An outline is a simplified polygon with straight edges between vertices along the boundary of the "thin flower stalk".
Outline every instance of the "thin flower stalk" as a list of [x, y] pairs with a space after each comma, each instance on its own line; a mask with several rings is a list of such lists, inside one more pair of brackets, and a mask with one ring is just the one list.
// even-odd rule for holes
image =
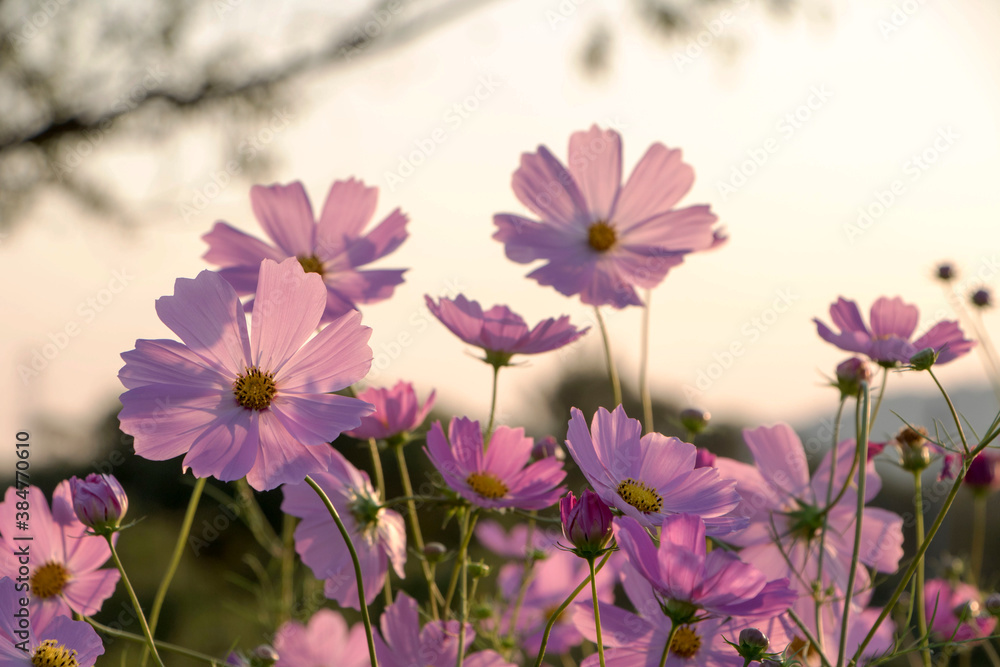
[[[916, 608], [919, 640], [918, 640], [923, 667], [931, 667], [931, 653], [928, 643], [928, 629], [926, 611], [924, 599], [925, 575], [925, 564], [921, 558], [916, 572], [914, 588], [914, 604]], [[913, 471], [914, 479], [914, 502], [915, 534], [916, 544], [922, 543], [925, 537], [923, 510], [922, 470]]]
[[982, 569], [985, 547], [985, 537], [987, 529], [987, 495], [978, 491], [973, 498], [973, 528], [970, 558], [970, 571], [971, 583], [978, 585], [981, 580]]
[[[225, 661], [187, 648], [158, 640], [153, 640], [156, 648], [200, 661], [214, 666], [223, 665]], [[83, 616], [82, 620], [89, 624], [101, 634], [111, 637], [123, 639], [147, 646], [145, 637], [104, 625], [89, 617]]]
[[108, 543], [114, 563], [121, 574], [122, 580], [125, 585], [128, 594], [141, 626], [145, 638], [146, 644], [152, 655], [154, 662], [160, 667], [164, 667], [163, 662], [158, 653], [147, 620], [117, 552], [111, 534], [105, 536]]
[[[831, 461], [837, 461], [839, 442], [840, 427], [847, 398], [846, 396], [840, 399], [835, 418], [832, 445]], [[829, 522], [828, 516], [824, 513], [819, 539], [819, 546], [817, 558], [817, 582], [821, 582], [822, 578], [825, 548], [825, 540]], [[815, 605], [815, 619], [818, 637], [822, 643], [823, 632], [821, 592], [818, 588], [814, 593]], [[831, 507], [833, 491], [833, 486], [835, 475], [830, 475], [827, 488], [825, 508]], [[822, 653], [823, 647], [821, 642], [817, 647]], [[847, 479], [851, 479], [853, 475], [853, 470]]]
[[595, 314], [600, 328], [605, 355], [606, 363], [613, 395], [613, 406], [622, 405], [622, 394], [620, 381], [613, 357], [607, 328], [600, 311], [599, 307], [595, 306]]
[[365, 629], [371, 663], [372, 667], [378, 667], [378, 662], [374, 642], [371, 623], [365, 597], [363, 577], [358, 555], [348, 531], [331, 500], [323, 490], [308, 474], [304, 480], [319, 496], [338, 528], [346, 544], [352, 559], [356, 577], [360, 609]]
[[459, 560], [457, 566], [461, 571], [461, 584], [459, 630], [458, 654], [456, 667], [462, 667], [465, 651], [465, 641], [469, 602], [468, 579], [468, 548], [478, 514], [476, 510], [470, 508], [467, 512], [463, 524], [463, 531], [461, 548], [458, 556]]
[[855, 458], [859, 469], [857, 487], [857, 509], [855, 521], [855, 532], [854, 545], [846, 588], [838, 654], [838, 667], [843, 665], [846, 652], [846, 647], [855, 580], [859, 561], [862, 538], [862, 527], [866, 498], [867, 464], [866, 466], [869, 441], [870, 417], [870, 390], [867, 382], [861, 382], [861, 391], [857, 405], [858, 418], [861, 428], [857, 435], [857, 443]]
[[594, 557], [587, 558], [589, 564], [593, 609], [595, 617], [595, 627], [600, 667], [605, 667], [604, 645], [603, 642], [596, 581], [596, 575]]
[[639, 386], [643, 410], [645, 433], [654, 432], [654, 421], [648, 374], [649, 364], [649, 341], [650, 329], [651, 289], [646, 289], [643, 296], [644, 303], [641, 328]]
[[491, 404], [488, 422], [484, 438], [484, 447], [488, 447], [490, 436], [492, 433], [495, 419], [497, 399], [498, 389], [498, 378], [501, 365], [494, 365], [493, 370]]
[[671, 627], [667, 637], [665, 645], [659, 663], [659, 667], [665, 667], [669, 654], [671, 645], [673, 641], [678, 626], [679, 625], [671, 620]]
[[[419, 522], [411, 480], [403, 449], [403, 444], [392, 446], [396, 457], [407, 506], [407, 514], [416, 549], [419, 553], [423, 554], [425, 544]], [[425, 558], [421, 558], [421, 567], [428, 586], [431, 614], [433, 620], [439, 620], [438, 601], [441, 595], [437, 587], [434, 574], [434, 569]]]

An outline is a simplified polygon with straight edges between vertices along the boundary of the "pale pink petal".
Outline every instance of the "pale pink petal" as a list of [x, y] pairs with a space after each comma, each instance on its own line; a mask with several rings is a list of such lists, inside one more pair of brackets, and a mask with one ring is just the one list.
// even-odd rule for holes
[[175, 283], [174, 295], [161, 297], [156, 302], [156, 311], [161, 320], [195, 353], [213, 365], [220, 372], [234, 378], [238, 373], [243, 372], [250, 358], [250, 344], [243, 307], [234, 289], [218, 274], [205, 270], [194, 279], [178, 278]]
[[224, 222], [217, 221], [211, 231], [200, 237], [210, 246], [202, 258], [208, 262], [225, 268], [246, 267], [252, 270], [255, 281], [260, 263], [265, 258], [280, 262], [288, 256], [288, 254]]
[[397, 208], [392, 212], [368, 234], [350, 243], [346, 250], [347, 257], [351, 266], [356, 267], [375, 261], [397, 249], [406, 239], [408, 235], [406, 228], [408, 217]]
[[526, 465], [530, 457], [533, 444], [533, 438], [525, 437], [523, 428], [512, 428], [505, 426], [498, 426], [492, 434], [483, 461], [483, 467], [503, 480], [513, 476]]
[[124, 386], [128, 389], [151, 384], [195, 384], [205, 387], [214, 387], [220, 390], [231, 387], [234, 378], [220, 373], [217, 367], [196, 354], [183, 344], [172, 340], [145, 340], [141, 339], [136, 341], [136, 349], [120, 354], [126, 364], [120, 371], [118, 376]]
[[902, 517], [892, 512], [879, 508], [868, 507], [864, 511], [862, 525], [862, 532], [860, 556], [862, 562], [874, 568], [880, 572], [888, 573], [895, 572], [904, 554], [903, 549]]
[[285, 365], [279, 379], [279, 390], [283, 393], [321, 393], [338, 391], [363, 379], [371, 369], [372, 352], [368, 344], [372, 331], [369, 327], [361, 326], [361, 313], [352, 311], [330, 323], [297, 351]]
[[680, 149], [669, 149], [657, 142], [650, 147], [634, 169], [618, 196], [618, 200], [612, 215], [614, 219], [625, 230], [659, 213], [669, 210], [690, 190], [694, 180], [694, 170], [682, 160], [682, 153]]
[[539, 146], [537, 153], [522, 153], [520, 168], [513, 174], [512, 185], [515, 194], [521, 202], [547, 222], [558, 225], [567, 226], [589, 222], [589, 217], [584, 199], [571, 175], [559, 161], [543, 146]]
[[480, 339], [484, 348], [491, 350], [514, 350], [520, 341], [528, 335], [529, 330], [523, 318], [515, 313], [505, 306], [498, 305], [491, 308], [483, 314], [483, 322]]
[[306, 476], [316, 472], [326, 470], [332, 450], [328, 445], [307, 446], [300, 443], [293, 437], [275, 415], [262, 414], [259, 422], [260, 446], [256, 461], [246, 476], [248, 483], [258, 491], [270, 490], [282, 484], [302, 482]]
[[871, 307], [871, 324], [873, 336], [877, 338], [886, 338], [890, 336], [896, 336], [904, 340], [908, 340], [916, 328], [919, 317], [918, 309], [914, 305], [905, 304], [899, 297], [891, 298], [881, 297]]
[[104, 601], [113, 595], [120, 577], [119, 570], [107, 568], [74, 575], [66, 586], [63, 592], [71, 608], [84, 615], [89, 616], [96, 614], [100, 609]]
[[367, 187], [362, 181], [352, 178], [345, 181], [335, 181], [329, 191], [319, 220], [316, 238], [316, 251], [319, 258], [325, 260], [342, 252], [350, 242], [359, 237], [363, 229], [373, 217], [377, 205], [378, 187]]
[[568, 154], [569, 160], [569, 170], [582, 193], [592, 217], [596, 220], [608, 221], [621, 183], [622, 173], [622, 151], [620, 135], [612, 129], [602, 131], [595, 125], [587, 131], [575, 132], [570, 137]]
[[623, 230], [619, 242], [624, 246], [655, 246], [678, 251], [697, 251], [710, 249], [716, 241], [712, 227], [718, 220], [718, 216], [712, 212], [709, 205], [696, 205], [689, 207], [667, 211], [656, 215], [640, 223]]
[[482, 339], [481, 335], [483, 315], [482, 309], [478, 302], [469, 300], [460, 294], [453, 301], [442, 297], [438, 305], [429, 295], [425, 295], [426, 304], [433, 315], [437, 318], [454, 334], [465, 342], [473, 345], [482, 346]]
[[870, 333], [855, 302], [838, 296], [838, 301], [831, 305], [830, 310], [830, 314], [834, 324], [837, 328], [846, 333], [853, 332], [863, 333], [866, 337], [870, 337]]
[[587, 243], [587, 230], [580, 227], [567, 227], [540, 223], [512, 214], [496, 214], [493, 223], [498, 227], [492, 238], [505, 244], [505, 252], [508, 259], [523, 264], [539, 259], [554, 259], [571, 260], [574, 255], [584, 250]]
[[743, 433], [745, 442], [751, 450], [758, 468], [766, 481], [776, 490], [780, 490], [794, 497], [802, 497], [809, 485], [809, 469], [802, 443], [792, 428], [786, 424], [780, 423], [772, 427], [759, 427], [755, 429], [744, 429]]
[[295, 182], [288, 185], [255, 186], [251, 187], [251, 202], [253, 211], [264, 230], [284, 252], [285, 256], [308, 257], [312, 255], [315, 243], [316, 225], [310, 202], [301, 183]]
[[353, 397], [330, 394], [296, 394], [292, 395], [279, 393], [272, 401], [269, 412], [280, 421], [291, 437], [301, 444], [307, 446], [319, 446], [331, 442], [343, 432], [359, 425], [362, 416], [371, 413], [372, 405]]
[[263, 371], [278, 374], [284, 365], [299, 349], [316, 329], [324, 311], [326, 299], [326, 290], [318, 274], [306, 273], [296, 259], [290, 258], [279, 264], [269, 260], [262, 261], [256, 297], [254, 302], [251, 345], [253, 364]]
[[975, 341], [966, 339], [957, 322], [951, 321], [943, 321], [936, 324], [923, 335], [913, 342], [913, 346], [917, 351], [927, 348], [931, 348], [940, 353], [935, 363], [940, 364], [947, 363], [967, 353], [976, 345]]
[[260, 413], [240, 407], [227, 412], [194, 435], [190, 449], [184, 459], [183, 466], [191, 469], [195, 477], [214, 477], [222, 481], [230, 481], [243, 478], [251, 470], [258, 455]]

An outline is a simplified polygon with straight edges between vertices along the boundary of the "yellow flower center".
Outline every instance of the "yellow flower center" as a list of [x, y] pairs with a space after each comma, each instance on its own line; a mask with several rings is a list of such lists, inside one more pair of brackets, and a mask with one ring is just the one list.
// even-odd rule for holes
[[689, 626], [682, 626], [675, 631], [670, 647], [670, 653], [686, 659], [694, 656], [699, 650], [701, 646], [701, 637]]
[[297, 258], [304, 271], [308, 273], [309, 272], [316, 273], [323, 277], [324, 274], [322, 261], [314, 255], [309, 255], [311, 256]]
[[471, 473], [466, 480], [467, 484], [479, 495], [488, 499], [496, 499], [505, 496], [508, 492], [508, 487], [498, 478], [490, 473]]
[[263, 372], [256, 367], [246, 369], [244, 374], [238, 375], [236, 380], [233, 384], [233, 392], [238, 403], [246, 409], [260, 411], [268, 408], [277, 391], [273, 373], [269, 372]]
[[588, 232], [588, 244], [595, 250], [599, 252], [605, 252], [615, 244], [616, 240], [616, 233], [613, 227], [609, 224], [603, 221], [597, 221], [590, 226]]
[[30, 579], [31, 593], [35, 596], [46, 599], [60, 595], [63, 591], [70, 578], [69, 572], [61, 563], [49, 562], [36, 570]]
[[77, 659], [77, 651], [68, 649], [64, 646], [59, 644], [54, 640], [46, 640], [37, 647], [31, 659], [31, 664], [35, 667], [79, 667], [79, 663]]
[[662, 497], [650, 486], [643, 482], [629, 478], [620, 482], [617, 488], [618, 495], [626, 502], [634, 507], [641, 512], [648, 514], [658, 512], [662, 509], [663, 501]]

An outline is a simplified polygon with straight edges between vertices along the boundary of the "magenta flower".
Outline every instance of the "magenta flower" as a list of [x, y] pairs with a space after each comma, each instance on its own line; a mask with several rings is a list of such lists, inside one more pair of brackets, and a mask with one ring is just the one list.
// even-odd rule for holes
[[158, 299], [156, 306], [159, 318], [183, 340], [137, 340], [135, 350], [121, 354], [126, 363], [118, 375], [128, 391], [121, 395], [123, 408], [119, 415], [122, 431], [134, 436], [135, 453], [152, 460], [166, 460], [185, 453], [183, 467], [191, 469], [196, 477], [213, 477], [225, 481], [245, 478], [257, 490], [269, 490], [283, 483], [301, 482], [310, 472], [324, 469], [332, 448], [327, 445], [343, 431], [356, 427], [372, 407], [359, 399], [331, 394], [364, 378], [373, 356], [367, 342], [371, 330], [360, 325], [360, 314], [352, 311], [310, 338], [320, 323], [326, 298], [322, 282], [290, 259], [279, 264], [265, 259], [261, 266], [251, 338], [239, 299], [232, 287], [216, 273], [204, 270], [194, 279], [177, 279], [174, 295]]
[[[660, 601], [650, 584], [630, 564], [623, 566], [622, 583], [626, 593], [637, 613], [632, 613], [612, 605], [599, 603], [605, 653], [606, 665], [617, 667], [655, 667], [659, 665], [673, 622], [664, 612]], [[679, 624], [671, 644], [666, 667], [741, 667], [745, 662], [725, 640], [736, 641], [741, 630], [756, 626], [770, 638], [771, 650], [779, 651], [786, 645], [788, 640], [782, 625], [777, 619], [752, 622], [737, 618], [728, 622], [720, 618], [709, 618], [695, 623]], [[578, 602], [573, 607], [573, 622], [581, 633], [590, 641], [596, 641], [595, 622], [591, 602]], [[599, 663], [599, 655], [593, 654], [582, 662], [583, 667], [596, 667]]]
[[524, 436], [524, 429], [499, 426], [493, 432], [488, 445], [484, 445], [479, 423], [465, 418], [453, 418], [446, 438], [440, 422], [435, 422], [427, 435], [425, 451], [450, 488], [474, 505], [489, 509], [517, 508], [527, 510], [539, 510], [553, 505], [564, 492], [564, 488], [558, 485], [566, 475], [562, 462], [552, 457], [528, 464], [534, 440]]
[[967, 353], [975, 345], [974, 341], [966, 339], [956, 321], [941, 321], [916, 340], [909, 341], [918, 324], [919, 312], [915, 306], [907, 304], [897, 297], [891, 299], [881, 296], [871, 307], [871, 331], [866, 325], [855, 302], [840, 297], [830, 308], [830, 316], [841, 333], [835, 333], [817, 318], [813, 318], [820, 337], [844, 350], [866, 355], [883, 366], [893, 367], [898, 363], [907, 363], [914, 354], [928, 347], [939, 353], [936, 363], [941, 364], [951, 361]]
[[[26, 529], [18, 528], [25, 523], [19, 517], [18, 503], [25, 501], [13, 487], [7, 489], [4, 501], [0, 506], [0, 526], [7, 552], [15, 557], [4, 561], [2, 576], [18, 577], [19, 565], [28, 565], [32, 614], [53, 612], [70, 617], [71, 610], [87, 616], [97, 613], [105, 600], [113, 594], [120, 576], [116, 569], [99, 569], [112, 556], [105, 538], [87, 534], [87, 528], [77, 517], [74, 511], [69, 481], [62, 481], [53, 494], [51, 510], [43, 492], [33, 485], [27, 489], [27, 502], [31, 510]], [[26, 545], [30, 545], [28, 560], [19, 562], [20, 554], [25, 554]], [[32, 537], [31, 542], [14, 539], [18, 537]]]
[[7, 576], [0, 579], [0, 667], [30, 667], [34, 666], [71, 667], [92, 667], [104, 650], [101, 640], [94, 629], [86, 622], [73, 620], [53, 607], [31, 608], [21, 607], [19, 600], [27, 594], [18, 591], [14, 581]]
[[[568, 552], [556, 550], [534, 564], [530, 580], [525, 590], [517, 620], [516, 635], [518, 639], [517, 645], [528, 655], [537, 655], [546, 624], [551, 616], [577, 586], [589, 576], [589, 566], [586, 561]], [[510, 562], [501, 568], [497, 583], [502, 597], [508, 603], [499, 624], [502, 637], [509, 634], [513, 611], [523, 584], [524, 566]], [[581, 644], [584, 637], [572, 622], [571, 606], [557, 620], [552, 629], [547, 646], [547, 654], [560, 655]], [[613, 602], [617, 570], [613, 565], [617, 559], [614, 555], [597, 576], [598, 600], [607, 603]], [[589, 586], [586, 592], [589, 599]]]
[[621, 517], [615, 521], [616, 537], [630, 564], [651, 584], [665, 611], [676, 623], [687, 623], [707, 617], [741, 617], [749, 619], [768, 619], [784, 613], [799, 596], [791, 589], [787, 578], [768, 580], [757, 568], [740, 560], [735, 554], [719, 549], [707, 553], [704, 521], [699, 516], [680, 514], [663, 518], [659, 549], [639, 522], [630, 517]]
[[[380, 507], [381, 500], [366, 474], [353, 466], [337, 451], [332, 451], [327, 471], [315, 472], [309, 475], [329, 497], [349, 532], [360, 561], [367, 603], [371, 604], [383, 588], [390, 561], [400, 579], [405, 577], [406, 535], [403, 519], [397, 512]], [[310, 567], [317, 578], [325, 579], [325, 596], [344, 606], [360, 609], [355, 572], [348, 548], [328, 511], [317, 493], [307, 483], [283, 485], [284, 500], [281, 507], [283, 512], [302, 519], [294, 534], [296, 549], [305, 564]]]
[[[459, 643], [459, 621], [431, 621], [421, 629], [417, 603], [404, 593], [399, 593], [394, 603], [386, 609], [381, 619], [381, 636], [375, 635], [376, 650], [379, 663], [385, 667], [452, 667], [457, 663]], [[464, 658], [463, 664], [469, 667], [514, 667], [494, 651], [482, 651]], [[466, 626], [465, 642], [467, 651], [475, 637], [471, 624]]]
[[925, 601], [926, 617], [930, 622], [930, 631], [941, 640], [961, 642], [986, 637], [992, 634], [997, 623], [997, 618], [985, 612], [982, 596], [975, 586], [964, 583], [953, 584], [946, 580], [934, 579], [925, 583]]
[[356, 308], [357, 304], [373, 303], [389, 298], [398, 284], [402, 283], [405, 270], [391, 269], [370, 270], [358, 268], [391, 253], [407, 238], [407, 217], [397, 207], [370, 233], [362, 235], [362, 231], [374, 215], [379, 190], [353, 178], [346, 181], [335, 181], [331, 188], [317, 223], [309, 200], [300, 182], [287, 185], [255, 186], [251, 189], [251, 201], [254, 213], [274, 245], [269, 245], [223, 222], [217, 222], [212, 231], [202, 237], [210, 246], [203, 259], [221, 267], [219, 272], [241, 296], [254, 295], [258, 289], [258, 267], [264, 258], [280, 262], [288, 258], [296, 258], [305, 271], [318, 274], [325, 286], [325, 306], [322, 322], [328, 323]]
[[[502, 558], [515, 559], [525, 559], [528, 554], [528, 547], [529, 531], [527, 525], [520, 523], [513, 526], [508, 533], [497, 521], [484, 519], [477, 522], [475, 529], [475, 534], [481, 545], [494, 554]], [[532, 551], [552, 552], [560, 537], [558, 531], [545, 529], [537, 525], [530, 533], [531, 539], [531, 547]]]
[[320, 609], [310, 619], [307, 626], [291, 621], [284, 623], [277, 631], [274, 642], [274, 649], [279, 658], [274, 667], [302, 667], [316, 665], [331, 665], [335, 664], [339, 667], [368, 667], [370, 663], [367, 641], [364, 626], [358, 622], [349, 632], [347, 624], [341, 615], [329, 609]]
[[536, 153], [524, 153], [512, 180], [514, 194], [542, 220], [536, 221], [513, 214], [496, 214], [493, 219], [498, 229], [493, 238], [505, 244], [506, 257], [523, 265], [540, 259], [546, 262], [527, 276], [568, 296], [580, 294], [582, 302], [596, 306], [611, 304], [617, 308], [642, 304], [634, 288], [653, 288], [663, 280], [669, 270], [681, 263], [687, 253], [713, 248], [725, 238], [712, 228], [717, 219], [707, 204], [673, 209], [693, 185], [693, 169], [681, 159], [681, 151], [655, 143], [649, 148], [623, 187], [621, 135], [612, 130], [601, 131], [595, 124], [589, 131], [574, 132], [569, 141], [569, 170], [542, 145]]
[[[754, 565], [770, 578], [788, 577], [803, 595], [795, 607], [799, 615], [812, 614], [810, 585], [804, 582], [818, 581], [819, 539], [823, 523], [823, 511], [831, 484], [834, 496], [847, 484], [851, 485], [826, 514], [828, 527], [824, 539], [823, 584], [845, 591], [854, 547], [857, 496], [857, 471], [848, 479], [855, 453], [854, 440], [839, 442], [836, 462], [829, 452], [811, 478], [803, 445], [793, 429], [784, 423], [770, 427], [744, 430], [744, 438], [754, 457], [756, 467], [720, 457], [715, 463], [724, 476], [738, 481], [737, 488], [743, 500], [739, 512], [750, 518], [749, 528], [731, 537], [733, 543], [743, 547], [741, 559]], [[864, 511], [859, 559], [862, 564], [884, 573], [895, 572], [903, 555], [902, 518], [893, 512], [868, 506]], [[868, 460], [866, 474], [866, 502], [870, 502], [879, 492], [881, 484], [873, 462]], [[858, 567], [854, 591], [867, 591], [872, 583], [865, 567]]]
[[567, 447], [589, 483], [606, 503], [650, 528], [659, 525], [665, 516], [677, 513], [697, 514], [703, 518], [711, 534], [716, 535], [738, 530], [747, 524], [745, 518], [726, 515], [739, 505], [739, 496], [732, 481], [722, 479], [716, 469], [711, 467], [696, 468], [697, 453], [695, 446], [675, 438], [653, 433], [642, 436], [639, 420], [628, 418], [622, 406], [618, 406], [612, 414], [600, 407], [594, 415], [589, 432], [581, 410], [572, 408], [567, 437]]
[[570, 324], [567, 316], [543, 320], [530, 330], [523, 318], [505, 306], [497, 305], [484, 312], [479, 304], [460, 295], [453, 300], [442, 297], [437, 305], [430, 296], [424, 296], [429, 309], [448, 329], [466, 343], [483, 348], [486, 353], [486, 362], [506, 366], [513, 354], [536, 354], [557, 349], [573, 342], [583, 335], [589, 328], [579, 329]]
[[77, 516], [84, 525], [99, 534], [111, 532], [118, 528], [121, 519], [128, 509], [128, 498], [118, 480], [113, 475], [91, 473], [83, 480], [73, 477], [69, 480], [70, 484], [74, 510]]
[[591, 489], [586, 489], [578, 501], [572, 491], [560, 500], [560, 514], [563, 534], [574, 547], [577, 554], [582, 557], [591, 557], [600, 553], [611, 537], [613, 516], [607, 505]]
[[412, 384], [400, 380], [393, 388], [369, 388], [357, 393], [359, 399], [372, 404], [375, 408], [374, 413], [362, 417], [360, 427], [347, 432], [349, 436], [364, 440], [371, 438], [380, 439], [388, 439], [412, 431], [420, 426], [434, 405], [435, 395], [433, 390], [421, 407]]
[[[962, 482], [976, 493], [989, 494], [1000, 490], [1000, 452], [992, 449], [985, 449], [973, 458], [969, 465], [966, 475]], [[954, 477], [953, 469], [960, 467], [960, 455], [945, 452], [945, 469], [949, 474], [941, 473], [946, 477]]]

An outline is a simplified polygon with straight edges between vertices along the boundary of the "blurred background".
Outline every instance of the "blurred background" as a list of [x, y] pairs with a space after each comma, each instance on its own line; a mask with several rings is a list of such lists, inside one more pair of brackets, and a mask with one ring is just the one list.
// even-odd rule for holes
[[[683, 204], [710, 203], [732, 238], [719, 251], [689, 256], [651, 296], [651, 379], [664, 432], [673, 430], [678, 409], [710, 409], [716, 429], [704, 435], [719, 452], [741, 457], [739, 427], [786, 421], [825, 444], [837, 399], [827, 380], [845, 354], [818, 339], [813, 322], [840, 296], [856, 300], [864, 313], [877, 297], [898, 295], [921, 308], [921, 331], [945, 317], [976, 288], [997, 286], [1000, 269], [998, 110], [1000, 6], [990, 0], [798, 0], [489, 0], [341, 2], [6, 0], [0, 3], [0, 272], [3, 321], [0, 424], [33, 433], [34, 471], [48, 474], [47, 492], [62, 475], [111, 470], [144, 493], [137, 505], [146, 539], [122, 540], [123, 555], [151, 563], [142, 586], [150, 596], [187, 496], [176, 464], [138, 461], [117, 430], [120, 356], [138, 338], [172, 337], [153, 312], [155, 298], [173, 292], [173, 281], [205, 269], [203, 236], [217, 219], [262, 236], [250, 208], [248, 190], [253, 183], [303, 181], [318, 210], [332, 181], [354, 176], [381, 188], [377, 220], [398, 206], [411, 217], [408, 242], [376, 266], [410, 268], [392, 299], [363, 309], [375, 354], [371, 385], [410, 379], [424, 395], [437, 388], [439, 418], [458, 413], [486, 418], [491, 372], [427, 313], [422, 297], [463, 294], [488, 305], [506, 303], [530, 322], [565, 313], [582, 326], [594, 323], [591, 309], [524, 278], [529, 268], [509, 262], [492, 236], [494, 212], [526, 212], [509, 187], [521, 154], [544, 144], [565, 161], [568, 135], [596, 123], [622, 133], [626, 174], [653, 141], [681, 148], [697, 179]], [[566, 352], [543, 355], [500, 376], [499, 422], [562, 438], [571, 404], [589, 413], [609, 402], [596, 329]], [[188, 638], [196, 622], [168, 612], [194, 608], [225, 627], [197, 640], [205, 651], [223, 652], [237, 636], [266, 635], [267, 619], [238, 619], [259, 582], [248, 531], [224, 531], [179, 578], [164, 620], [165, 637]], [[927, 427], [948, 415], [925, 375], [893, 374], [874, 438], [885, 440], [901, 426], [893, 411]], [[997, 398], [976, 356], [971, 355], [941, 369], [940, 377], [972, 424], [985, 427], [997, 411]], [[637, 394], [640, 309], [606, 313], [626, 389]], [[943, 536], [936, 558], [967, 548], [960, 523]], [[952, 262], [959, 276], [945, 291], [933, 276], [940, 261]], [[208, 595], [231, 600], [232, 619], [194, 602]], [[213, 567], [242, 562], [239, 581], [221, 580]], [[996, 336], [999, 316], [985, 310], [983, 326]], [[0, 464], [13, 471], [13, 446], [0, 450]], [[210, 522], [220, 511], [210, 502], [203, 517]]]

